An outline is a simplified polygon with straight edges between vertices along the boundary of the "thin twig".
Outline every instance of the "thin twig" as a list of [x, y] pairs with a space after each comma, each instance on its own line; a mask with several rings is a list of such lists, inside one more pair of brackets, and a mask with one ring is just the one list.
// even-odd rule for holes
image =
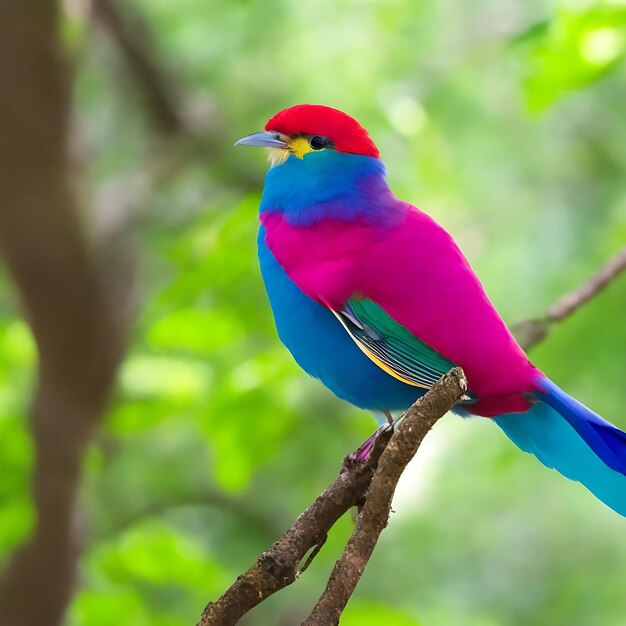
[[313, 549], [303, 565], [300, 568], [298, 574], [300, 575], [305, 572], [318, 554], [325, 544], [327, 540], [327, 535], [324, 535], [317, 545]]
[[565, 319], [571, 315], [594, 297], [626, 270], [626, 245], [613, 256], [595, 273], [586, 281], [576, 289], [562, 297], [549, 307], [545, 316], [541, 318], [523, 320], [513, 325], [511, 329], [521, 346], [527, 351], [543, 340], [548, 334], [552, 325]]
[[573, 313], [597, 294], [619, 275], [626, 270], [626, 245], [612, 257], [589, 279], [578, 288], [562, 297], [548, 309], [548, 319], [552, 322], [556, 322], [561, 321]]

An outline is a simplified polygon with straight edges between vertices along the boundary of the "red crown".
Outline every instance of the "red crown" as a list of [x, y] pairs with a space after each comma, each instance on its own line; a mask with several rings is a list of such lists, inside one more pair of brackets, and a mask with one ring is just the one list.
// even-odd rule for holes
[[323, 105], [301, 104], [282, 110], [271, 118], [265, 126], [265, 130], [276, 131], [286, 135], [302, 134], [319, 135], [330, 138], [337, 151], [379, 158], [379, 151], [366, 130], [353, 118], [342, 111]]

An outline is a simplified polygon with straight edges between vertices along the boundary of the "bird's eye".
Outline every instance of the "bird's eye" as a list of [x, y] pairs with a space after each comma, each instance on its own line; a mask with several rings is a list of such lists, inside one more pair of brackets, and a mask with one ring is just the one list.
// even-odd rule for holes
[[326, 137], [316, 135], [309, 138], [309, 144], [313, 150], [320, 150], [327, 147], [331, 145], [332, 143], [330, 139]]

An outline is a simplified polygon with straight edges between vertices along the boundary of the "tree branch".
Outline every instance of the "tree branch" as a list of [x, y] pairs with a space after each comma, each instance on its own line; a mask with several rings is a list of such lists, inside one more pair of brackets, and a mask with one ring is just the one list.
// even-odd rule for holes
[[626, 245], [612, 257], [593, 275], [576, 289], [560, 298], [552, 305], [548, 309], [544, 317], [540, 318], [523, 320], [513, 325], [511, 330], [522, 347], [527, 351], [546, 338], [553, 324], [564, 320], [592, 299], [621, 274], [626, 270]]
[[[417, 450], [424, 436], [436, 421], [450, 409], [467, 388], [462, 370], [456, 368], [443, 377], [419, 400], [406, 413], [393, 432], [389, 429], [379, 435], [369, 456], [364, 462], [353, 464], [332, 483], [298, 518], [279, 540], [257, 558], [256, 563], [246, 572], [217, 600], [208, 604], [203, 613], [198, 626], [228, 626], [236, 624], [242, 616], [269, 596], [295, 581], [300, 572], [298, 566], [308, 551], [324, 542], [328, 532], [340, 517], [350, 508], [365, 501], [354, 532], [332, 574], [325, 592], [306, 623], [310, 626], [335, 623], [353, 591], [387, 521], [395, 487], [404, 469]], [[330, 616], [336, 616], [336, 621], [328, 621]]]
[[266, 551], [259, 556], [255, 564], [246, 572], [216, 601], [208, 604], [203, 613], [199, 626], [227, 626], [236, 623], [246, 613], [272, 594], [295, 581], [297, 577], [299, 564], [308, 551], [324, 540], [328, 531], [345, 512], [362, 500], [371, 480], [383, 449], [390, 436], [390, 432], [378, 439], [367, 461], [350, 471], [340, 474], [322, 494], [301, 514], [290, 528]]
[[203, 492], [185, 494], [181, 493], [166, 500], [149, 503], [139, 510], [131, 512], [127, 515], [117, 520], [92, 539], [96, 543], [118, 535], [133, 525], [149, 517], [161, 515], [176, 508], [189, 507], [212, 507], [223, 511], [271, 539], [280, 533], [282, 529], [275, 520], [263, 515], [251, 507], [244, 498], [238, 498], [217, 489], [208, 489]]
[[367, 492], [365, 503], [357, 518], [355, 528], [341, 557], [334, 567], [325, 590], [309, 617], [303, 622], [303, 626], [327, 626], [337, 623], [369, 560], [382, 531], [387, 526], [393, 496], [398, 482], [407, 465], [416, 453], [423, 439], [435, 423], [448, 412], [467, 388], [467, 382], [461, 368], [454, 368], [437, 382], [428, 393], [410, 407], [396, 427], [392, 437], [381, 457], [378, 467]]

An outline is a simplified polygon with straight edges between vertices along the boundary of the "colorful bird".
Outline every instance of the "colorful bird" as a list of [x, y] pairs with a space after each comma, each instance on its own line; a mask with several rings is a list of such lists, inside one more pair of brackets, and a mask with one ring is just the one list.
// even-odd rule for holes
[[262, 131], [240, 139], [236, 144], [268, 147], [270, 163], [260, 206], [258, 251], [261, 269], [280, 338], [302, 368], [341, 398], [361, 408], [385, 412], [406, 409], [454, 365], [464, 368], [470, 392], [454, 409], [458, 414], [491, 417], [517, 446], [572, 480], [578, 480], [608, 506], [626, 517], [626, 434], [561, 390], [529, 361], [490, 301], [475, 273], [450, 235], [428, 215], [408, 203], [398, 200], [390, 191], [380, 153], [365, 129], [348, 114], [326, 106], [303, 104], [283, 110], [269, 120]]

